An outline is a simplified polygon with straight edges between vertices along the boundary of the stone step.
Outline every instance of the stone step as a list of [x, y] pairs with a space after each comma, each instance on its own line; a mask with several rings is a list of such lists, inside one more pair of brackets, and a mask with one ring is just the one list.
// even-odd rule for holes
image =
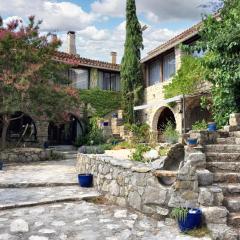
[[213, 175], [213, 181], [216, 183], [240, 183], [240, 173], [232, 172], [215, 172]]
[[229, 211], [232, 212], [239, 212], [240, 210], [240, 196], [236, 196], [232, 197], [231, 196], [229, 197], [225, 197], [223, 202], [224, 206], [226, 206]]
[[212, 172], [221, 172], [225, 171], [224, 172], [228, 171], [233, 172], [240, 172], [240, 162], [230, 162], [232, 163], [226, 162], [207, 162], [206, 165], [208, 170], [210, 170]]
[[240, 131], [232, 131], [234, 132], [230, 132], [229, 135], [231, 137], [235, 137], [240, 138]]
[[225, 153], [240, 153], [240, 145], [234, 144], [209, 144], [211, 145], [206, 145], [205, 147], [205, 151], [206, 153], [210, 152]]
[[240, 194], [240, 183], [217, 183], [219, 184], [214, 184], [214, 186], [217, 186], [222, 189], [224, 196], [236, 196]]
[[236, 139], [238, 138], [234, 137], [229, 137], [225, 138], [217, 138], [216, 141], [217, 144], [236, 144]]
[[207, 162], [240, 162], [240, 153], [226, 153], [210, 152], [206, 152], [206, 158]]
[[237, 212], [233, 213], [229, 213], [228, 218], [228, 224], [235, 227], [236, 228], [240, 228], [240, 212]]

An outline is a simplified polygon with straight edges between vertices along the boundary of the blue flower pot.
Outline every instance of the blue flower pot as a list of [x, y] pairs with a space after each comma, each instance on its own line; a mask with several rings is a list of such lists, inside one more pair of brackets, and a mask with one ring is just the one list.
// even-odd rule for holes
[[0, 170], [4, 169], [3, 168], [3, 163], [4, 162], [0, 161]]
[[179, 227], [181, 231], [182, 232], [186, 232], [194, 229], [197, 228], [201, 227], [202, 213], [203, 212], [199, 209], [189, 209], [186, 219], [182, 221], [179, 220], [178, 223]]
[[198, 139], [196, 138], [188, 138], [187, 142], [189, 146], [197, 146], [198, 142]]
[[93, 175], [91, 174], [79, 174], [78, 177], [78, 181], [80, 186], [83, 187], [88, 188], [92, 187], [93, 183]]
[[102, 126], [103, 124], [104, 128], [105, 126], [109, 126], [109, 122], [103, 122]]
[[216, 123], [212, 122], [213, 123], [208, 123], [208, 131], [211, 132], [215, 132], [217, 130], [217, 126]]
[[43, 146], [45, 150], [46, 149], [49, 148], [49, 143], [48, 142], [44, 142]]

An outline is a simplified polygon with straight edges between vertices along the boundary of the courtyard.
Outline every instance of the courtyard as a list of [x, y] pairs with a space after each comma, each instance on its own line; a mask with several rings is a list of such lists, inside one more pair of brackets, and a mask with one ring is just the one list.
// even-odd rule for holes
[[[101, 239], [112, 240], [137, 239], [162, 239], [191, 240], [200, 239], [179, 233], [178, 227], [173, 219], [158, 220], [147, 216], [139, 212], [117, 206], [110, 203], [96, 200], [102, 195], [93, 188], [88, 189], [79, 187], [77, 181], [77, 176], [75, 168], [76, 163], [76, 159], [66, 160], [36, 163], [34, 164], [8, 165], [0, 173], [0, 240], [7, 240], [96, 240]], [[209, 240], [209, 237], [203, 237], [202, 240]]]

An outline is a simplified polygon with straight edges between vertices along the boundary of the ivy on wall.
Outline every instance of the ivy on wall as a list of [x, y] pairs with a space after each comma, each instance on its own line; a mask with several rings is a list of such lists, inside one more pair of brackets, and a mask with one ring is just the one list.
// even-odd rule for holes
[[108, 91], [102, 90], [95, 88], [96, 89], [83, 90], [79, 90], [80, 98], [81, 101], [87, 104], [90, 104], [92, 108], [94, 108], [96, 116], [101, 117], [113, 111], [121, 108], [121, 93], [119, 92]]
[[186, 55], [182, 57], [182, 59], [181, 68], [179, 69], [177, 73], [173, 78], [171, 83], [167, 85], [164, 86], [164, 95], [166, 99], [174, 97], [179, 95], [186, 94], [191, 94], [195, 92], [200, 84], [205, 78], [206, 70], [201, 63], [202, 59], [200, 58], [195, 57], [191, 55]]

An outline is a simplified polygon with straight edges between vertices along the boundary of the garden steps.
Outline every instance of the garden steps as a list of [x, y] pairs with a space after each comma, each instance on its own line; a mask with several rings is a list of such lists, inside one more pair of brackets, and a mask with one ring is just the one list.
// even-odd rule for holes
[[224, 196], [237, 196], [239, 194], [240, 197], [240, 183], [219, 183], [217, 184], [213, 184], [221, 188], [223, 191]]
[[232, 131], [234, 132], [230, 132], [229, 135], [231, 137], [235, 137], [240, 138], [240, 131]]
[[217, 138], [216, 140], [217, 144], [240, 144], [240, 138], [234, 137], [229, 137], [225, 138], [223, 137], [221, 138]]
[[213, 181], [216, 183], [240, 183], [240, 173], [232, 172], [214, 172], [213, 175]]
[[211, 171], [212, 172], [240, 172], [240, 162], [207, 162], [206, 165], [207, 165], [207, 169]]
[[207, 162], [240, 162], [240, 153], [226, 153], [210, 152], [206, 152]]
[[240, 212], [240, 196], [232, 196], [234, 197], [230, 196], [232, 197], [225, 197], [223, 202], [224, 204], [224, 206], [226, 206], [230, 213], [231, 212]]
[[228, 218], [228, 224], [236, 228], [240, 228], [240, 212], [235, 212], [233, 213], [229, 213]]
[[209, 144], [211, 145], [206, 145], [205, 148], [205, 152], [207, 153], [211, 152], [222, 153], [239, 153], [240, 155], [240, 144]]

